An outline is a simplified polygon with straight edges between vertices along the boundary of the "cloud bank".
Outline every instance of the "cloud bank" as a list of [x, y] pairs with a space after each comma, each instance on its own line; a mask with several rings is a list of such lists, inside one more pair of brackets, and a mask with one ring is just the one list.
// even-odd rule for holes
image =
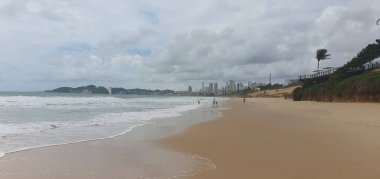
[[201, 81], [217, 81], [221, 82], [229, 80], [266, 82], [270, 72], [275, 81], [282, 82], [286, 79], [295, 78], [301, 74], [307, 74], [316, 69], [315, 50], [319, 48], [327, 48], [332, 55], [332, 59], [321, 62], [321, 66], [339, 66], [345, 63], [369, 43], [373, 43], [376, 38], [380, 38], [380, 28], [375, 22], [380, 16], [380, 2], [375, 0], [341, 0], [318, 2], [307, 2], [299, 0], [288, 1], [226, 0], [163, 1], [105, 0], [73, 0], [59, 1], [29, 0], [5, 0], [0, 2], [0, 60], [0, 90], [19, 90], [24, 91], [48, 89], [61, 86], [74, 86], [90, 84], [127, 87], [185, 89], [186, 85], [200, 86]]

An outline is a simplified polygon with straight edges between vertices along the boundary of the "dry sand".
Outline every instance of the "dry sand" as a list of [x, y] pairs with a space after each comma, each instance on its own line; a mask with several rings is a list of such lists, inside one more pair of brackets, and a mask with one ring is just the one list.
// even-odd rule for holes
[[294, 86], [292, 87], [282, 88], [274, 90], [270, 90], [258, 91], [252, 93], [247, 96], [251, 97], [286, 97], [291, 98], [291, 95], [294, 89], [300, 86]]
[[200, 155], [210, 159], [216, 164], [217, 169], [203, 172], [191, 178], [208, 179], [251, 179], [255, 178], [260, 179], [380, 179], [380, 104], [332, 103], [302, 102], [293, 102], [289, 100], [254, 98], [248, 100], [247, 104], [243, 104], [240, 98], [230, 101], [231, 109], [223, 112], [223, 116], [215, 120], [194, 125], [182, 133], [157, 141], [159, 145], [181, 152]]

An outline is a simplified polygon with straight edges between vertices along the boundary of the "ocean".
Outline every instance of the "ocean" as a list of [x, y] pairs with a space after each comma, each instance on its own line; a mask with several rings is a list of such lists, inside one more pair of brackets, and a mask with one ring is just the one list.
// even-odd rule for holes
[[[7, 153], [39, 147], [72, 143], [84, 141], [108, 138], [124, 134], [136, 127], [141, 125], [154, 123], [156, 119], [180, 116], [184, 112], [202, 107], [211, 105], [211, 98], [197, 97], [177, 97], [155, 96], [115, 95], [73, 94], [64, 94], [37, 92], [29, 93], [5, 92], [0, 92], [0, 157]], [[200, 106], [196, 101], [201, 100]]]

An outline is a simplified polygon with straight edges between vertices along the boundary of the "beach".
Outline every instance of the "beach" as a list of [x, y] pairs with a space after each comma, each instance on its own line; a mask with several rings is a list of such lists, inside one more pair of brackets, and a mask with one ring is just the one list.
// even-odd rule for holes
[[142, 0], [0, 0], [0, 99], [0, 179], [380, 179], [380, 0], [289, 1], [275, 0], [243, 0], [229, 1], [207, 0], [186, 1]]
[[204, 179], [228, 179], [233, 178], [246, 179], [250, 178], [271, 179], [303, 179], [307, 178], [342, 179], [356, 179], [360, 178], [373, 179], [380, 178], [380, 115], [378, 103], [367, 104], [361, 103], [329, 103], [307, 102], [294, 102], [290, 100], [267, 98], [250, 98], [245, 105], [241, 99], [230, 100], [231, 109], [223, 112], [223, 116], [215, 120], [195, 125], [183, 132], [157, 142], [161, 146], [186, 153], [197, 154], [210, 160], [217, 166], [215, 170], [206, 171], [189, 178]]
[[335, 179], [380, 178], [380, 132], [379, 103], [335, 103], [297, 102], [276, 98], [249, 98], [245, 105], [240, 97], [226, 102], [230, 109], [223, 110], [213, 107], [206, 107], [185, 112], [182, 116], [160, 120], [154, 123], [138, 127], [127, 133], [113, 138], [38, 148], [19, 152], [9, 153], [0, 159], [0, 179], [24, 179], [28, 178], [51, 179], [78, 178], [82, 179], [103, 178], [163, 178], [228, 179], [233, 178], [246, 179], [250, 178], [271, 179], [293, 179], [318, 178]]

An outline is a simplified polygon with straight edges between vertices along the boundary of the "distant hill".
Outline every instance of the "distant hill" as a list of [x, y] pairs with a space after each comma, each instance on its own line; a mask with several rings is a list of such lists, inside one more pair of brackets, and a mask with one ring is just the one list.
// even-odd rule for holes
[[69, 87], [62, 87], [51, 90], [47, 90], [44, 92], [59, 93], [72, 93], [93, 94], [125, 94], [144, 95], [163, 95], [172, 94], [176, 93], [172, 90], [162, 90], [138, 89], [134, 89], [114, 88], [106, 88], [101, 86], [89, 85], [88, 86], [84, 86], [75, 88]]
[[75, 88], [67, 87], [61, 87], [56, 89], [50, 90], [45, 91], [45, 92], [62, 93], [75, 93], [92, 94], [109, 94], [107, 88], [103, 87], [98, 87], [94, 85], [87, 85], [89, 86], [84, 86]]

